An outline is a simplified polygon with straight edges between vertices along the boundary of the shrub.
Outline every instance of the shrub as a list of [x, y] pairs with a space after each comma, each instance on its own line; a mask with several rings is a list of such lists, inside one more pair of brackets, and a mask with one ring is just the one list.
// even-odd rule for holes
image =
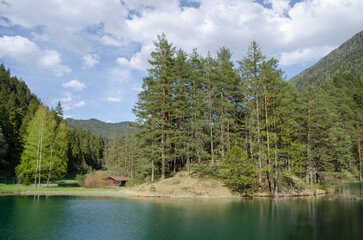
[[99, 172], [93, 172], [86, 175], [83, 182], [83, 187], [88, 188], [100, 188], [107, 187], [106, 177], [103, 173]]
[[23, 185], [28, 186], [31, 184], [30, 180], [28, 175], [26, 175], [22, 183]]
[[197, 174], [200, 177], [208, 176], [215, 177], [219, 176], [219, 169], [217, 165], [215, 163], [214, 165], [203, 163], [199, 164], [195, 163], [192, 163], [187, 165], [187, 169], [193, 174]]
[[86, 175], [81, 174], [77, 174], [75, 178], [80, 186], [83, 186], [84, 184], [84, 180], [86, 176]]
[[150, 191], [152, 192], [156, 192], [156, 187], [153, 185], [150, 186]]
[[256, 186], [257, 170], [254, 165], [254, 163], [240, 147], [235, 146], [230, 150], [229, 150], [226, 157], [223, 161], [221, 165], [221, 175], [225, 182], [228, 187], [233, 191], [246, 194], [248, 196], [252, 195]]

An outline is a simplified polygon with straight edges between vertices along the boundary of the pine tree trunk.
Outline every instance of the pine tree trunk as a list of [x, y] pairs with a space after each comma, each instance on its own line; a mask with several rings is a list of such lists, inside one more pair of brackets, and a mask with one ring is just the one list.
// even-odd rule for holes
[[162, 134], [162, 142], [161, 140], [162, 148], [162, 164], [161, 169], [162, 167], [162, 173], [161, 178], [164, 179], [166, 175], [165, 170], [165, 147], [164, 149], [165, 136], [163, 132]]
[[39, 168], [38, 172], [39, 176], [39, 181], [38, 179], [39, 188], [41, 185], [41, 171], [42, 155], [42, 146], [43, 136], [41, 136], [40, 144], [40, 148], [39, 163]]
[[248, 121], [247, 119], [248, 123], [247, 122], [248, 126], [248, 136], [249, 142], [250, 156], [253, 163], [254, 157], [253, 153], [252, 136], [252, 129], [251, 116], [250, 101], [250, 97], [248, 94], [248, 104], [247, 102], [248, 106]]
[[151, 182], [154, 182], [154, 160], [152, 160], [152, 169]]
[[307, 179], [307, 183], [313, 184], [313, 172], [311, 156], [311, 103], [309, 98], [308, 103], [308, 146], [307, 151], [308, 159]]
[[[211, 90], [211, 84], [209, 80], [208, 91], [209, 89], [209, 117], [210, 135], [210, 140], [211, 156], [211, 160], [212, 166], [214, 163], [214, 154], [213, 137], [213, 133], [212, 116], [212, 107]], [[210, 77], [209, 74], [208, 72], [208, 77]]]
[[[275, 136], [274, 146], [275, 144], [275, 180], [274, 178], [275, 186], [275, 197], [278, 197], [278, 180], [279, 182], [278, 173], [278, 155], [277, 140]], [[275, 134], [276, 132], [276, 111], [274, 111], [273, 118], [273, 128]], [[275, 100], [274, 102], [274, 109], [276, 109]]]
[[[39, 161], [40, 145], [40, 137], [38, 139], [37, 151], [36, 166], [34, 175], [35, 177], [34, 184], [36, 188], [37, 186], [37, 173], [39, 165]], [[39, 136], [40, 136], [40, 132], [39, 131]]]
[[257, 129], [258, 135], [257, 133], [258, 150], [258, 159], [259, 169], [260, 169], [258, 178], [259, 182], [259, 188], [262, 189], [262, 175], [261, 171], [262, 167], [261, 156], [261, 147], [260, 132], [259, 115], [259, 110], [258, 95], [256, 91], [256, 111], [257, 125]]
[[362, 167], [361, 152], [361, 140], [359, 135], [358, 140], [358, 145], [359, 161], [359, 166], [360, 178], [360, 182], [362, 182]]
[[[165, 145], [164, 147], [165, 141], [165, 124], [164, 122], [166, 118], [165, 110], [164, 108], [166, 103], [165, 96], [166, 95], [165, 88], [162, 89], [163, 101], [162, 118], [162, 124], [161, 128], [162, 134], [161, 140], [162, 152], [162, 164], [161, 169], [162, 167], [162, 173], [161, 177], [163, 180], [166, 176], [165, 169]], [[163, 80], [163, 85], [165, 82], [165, 80]]]
[[[151, 178], [151, 182], [154, 182], [154, 173], [155, 169], [153, 168], [155, 168], [154, 163], [154, 154], [152, 154], [152, 167], [151, 171], [152, 169]], [[152, 153], [154, 152], [155, 144], [154, 139], [154, 135], [152, 135]], [[152, 131], [154, 131], [154, 125], [152, 125]]]
[[125, 152], [124, 167], [124, 173], [126, 177], [127, 175], [127, 154], [128, 150], [127, 152], [128, 144], [128, 135], [126, 130], [125, 143]]
[[264, 82], [265, 100], [265, 118], [267, 138], [267, 146], [268, 150], [267, 154], [268, 162], [268, 180], [270, 193], [274, 192], [273, 191], [272, 185], [271, 182], [271, 162], [270, 153], [269, 136], [268, 120], [267, 99], [267, 95], [266, 80], [266, 76], [264, 76]]

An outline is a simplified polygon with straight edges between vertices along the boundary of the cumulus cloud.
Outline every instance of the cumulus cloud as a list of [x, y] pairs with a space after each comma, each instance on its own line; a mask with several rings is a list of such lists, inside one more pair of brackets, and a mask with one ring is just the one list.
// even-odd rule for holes
[[323, 57], [332, 51], [335, 47], [332, 47], [327, 46], [323, 47], [316, 47], [300, 49], [295, 51], [288, 52], [284, 52], [281, 54], [280, 63], [283, 66], [288, 66], [296, 64], [300, 64], [302, 65], [307, 63], [310, 61], [316, 61]]
[[53, 50], [42, 50], [33, 42], [28, 39], [21, 36], [8, 36], [6, 35], [0, 38], [0, 58], [8, 58], [12, 59], [21, 64], [31, 65], [35, 63], [39, 67], [53, 71], [56, 76], [61, 76], [65, 74], [70, 72], [72, 70], [67, 66], [62, 64], [61, 55], [57, 51]]
[[80, 101], [76, 103], [73, 104], [73, 106], [77, 108], [84, 107], [86, 104], [86, 102], [82, 100], [83, 101]]
[[111, 36], [104, 35], [101, 39], [101, 43], [107, 46], [115, 46], [119, 47], [122, 46], [122, 43], [114, 38], [110, 37]]
[[84, 69], [88, 69], [92, 68], [97, 64], [99, 63], [99, 56], [96, 54], [88, 54], [82, 57], [83, 63], [83, 65]]
[[67, 88], [71, 88], [76, 91], [82, 91], [85, 87], [86, 89], [86, 85], [84, 83], [80, 82], [79, 81], [75, 79], [76, 80], [72, 80], [68, 82], [62, 84], [63, 86], [63, 87]]
[[86, 104], [86, 102], [85, 101], [80, 99], [82, 97], [78, 95], [75, 96], [71, 94], [73, 93], [68, 92], [64, 92], [63, 95], [64, 96], [60, 98], [56, 98], [52, 99], [52, 104], [56, 104], [59, 100], [61, 102], [63, 110], [66, 111], [72, 110], [72, 109], [84, 107]]
[[132, 85], [131, 90], [138, 92], [138, 93], [142, 91], [144, 89], [142, 87], [138, 86], [133, 86]]
[[[152, 43], [157, 34], [165, 32], [169, 40], [188, 52], [195, 46], [204, 56], [209, 50], [215, 53], [220, 46], [225, 46], [231, 49], [235, 59], [239, 59], [246, 53], [248, 44], [254, 39], [261, 44], [264, 52], [291, 52], [313, 47], [330, 46], [336, 46], [357, 32], [361, 30], [363, 19], [361, 12], [363, 8], [363, 0], [336, 0], [332, 1], [314, 0], [295, 1], [285, 0], [268, 0], [260, 1], [246, 0], [242, 1], [238, 0], [223, 1], [215, 0], [201, 0], [196, 4], [182, 4], [177, 0], [166, 0], [150, 1], [146, 0], [102, 1], [93, 1], [91, 5], [88, 0], [72, 1], [47, 1], [37, 4], [24, 0], [14, 0], [9, 4], [3, 4], [0, 10], [0, 15], [8, 20], [8, 25], [19, 25], [26, 28], [42, 27], [43, 34], [61, 46], [74, 52], [86, 54], [91, 48], [91, 42], [96, 39], [105, 46], [125, 47], [129, 42], [138, 42], [142, 47], [130, 57], [119, 56], [121, 64], [134, 69], [144, 69], [147, 65], [147, 59], [154, 47]], [[98, 59], [92, 58], [90, 64], [97, 63]], [[126, 62], [121, 58], [130, 59]]]
[[90, 49], [90, 45], [88, 39], [90, 30], [104, 22], [104, 30], [108, 32], [110, 31], [120, 35], [123, 31], [124, 22], [120, 20], [127, 18], [128, 14], [128, 10], [118, 1], [92, 1], [92, 5], [88, 0], [80, 0], [76, 2], [68, 0], [66, 1], [44, 1], [30, 2], [26, 0], [13, 0], [11, 1], [3, 1], [0, 10], [0, 16], [6, 19], [9, 25], [18, 25], [26, 28], [31, 29], [41, 26], [44, 32], [49, 35], [52, 40], [67, 49], [82, 54], [87, 53]]
[[150, 56], [151, 50], [152, 52], [153, 46], [150, 44], [146, 44], [142, 47], [141, 51], [134, 53], [130, 60], [125, 59], [127, 58], [122, 57], [118, 57], [116, 60], [116, 61], [119, 65], [124, 66], [131, 69], [134, 69], [142, 71], [146, 71], [146, 70], [149, 66], [148, 60]]
[[117, 97], [109, 97], [108, 96], [107, 101], [112, 102], [121, 102], [121, 99]]
[[59, 99], [54, 99], [53, 103], [55, 103], [59, 101], [61, 101], [63, 103], [67, 103], [71, 102], [73, 98], [72, 97], [71, 93], [66, 92], [65, 94], [64, 92], [64, 97]]
[[0, 38], [0, 57], [7, 57], [11, 58], [20, 63], [27, 63], [32, 62], [36, 59], [37, 59], [42, 55], [40, 50], [36, 44], [28, 39], [21, 36], [6, 36], [6, 35]]

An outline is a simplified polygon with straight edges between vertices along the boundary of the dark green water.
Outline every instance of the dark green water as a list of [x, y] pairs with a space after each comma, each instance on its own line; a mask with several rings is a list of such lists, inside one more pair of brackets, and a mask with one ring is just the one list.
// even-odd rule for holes
[[[340, 197], [330, 196], [315, 198], [281, 199], [276, 201], [271, 199], [237, 200], [139, 200], [53, 196], [47, 198], [40, 196], [0, 196], [0, 239], [320, 239], [363, 239], [363, 201], [352, 198], [341, 197], [343, 193]], [[363, 184], [356, 184], [349, 188], [349, 193], [362, 198]], [[342, 188], [341, 193], [348, 189]]]

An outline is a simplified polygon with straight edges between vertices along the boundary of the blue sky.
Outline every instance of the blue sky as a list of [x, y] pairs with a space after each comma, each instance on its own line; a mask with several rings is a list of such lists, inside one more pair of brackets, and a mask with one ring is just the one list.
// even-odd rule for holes
[[0, 62], [10, 69], [12, 74], [24, 80], [29, 87], [46, 105], [53, 107], [61, 100], [65, 116], [80, 119], [96, 118], [106, 122], [135, 121], [132, 109], [142, 85], [142, 79], [147, 73], [148, 61], [156, 35], [164, 32], [170, 42], [190, 53], [195, 46], [204, 57], [209, 50], [213, 56], [224, 45], [233, 52], [233, 60], [239, 60], [246, 54], [248, 46], [253, 39], [260, 44], [265, 55], [279, 59], [281, 69], [285, 71], [287, 79], [310, 66], [358, 32], [363, 30], [363, 0], [310, 0], [306, 1], [272, 0], [230, 0], [226, 1], [210, 0], [191, 1], [187, 0], [68, 0], [60, 1], [38, 0], [2, 0], [0, 4]]

